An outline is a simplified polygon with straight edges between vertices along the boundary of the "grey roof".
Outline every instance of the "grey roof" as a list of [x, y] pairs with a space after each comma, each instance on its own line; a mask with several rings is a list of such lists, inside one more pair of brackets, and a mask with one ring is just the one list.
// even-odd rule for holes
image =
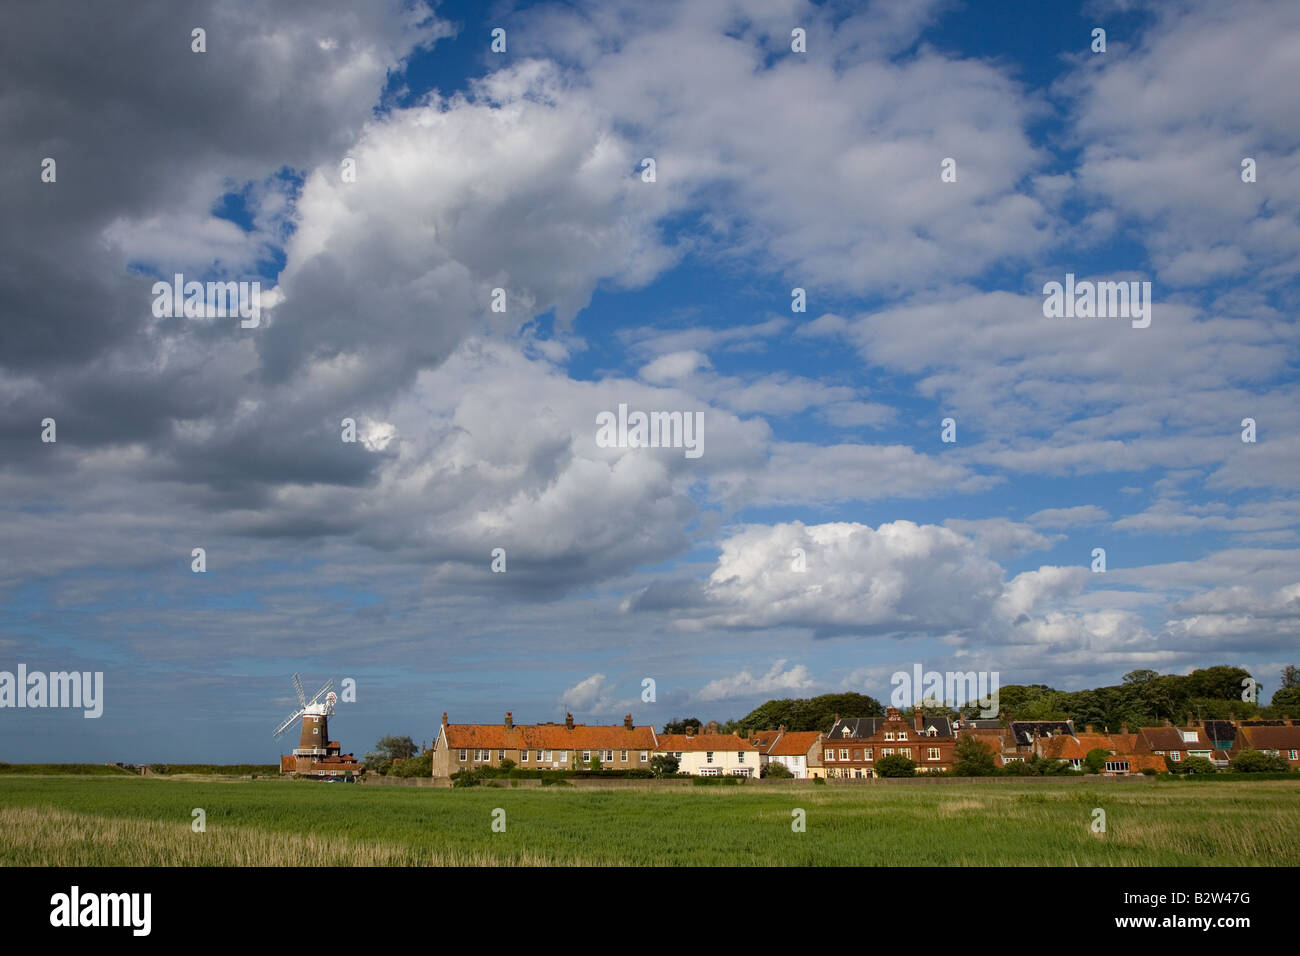
[[1074, 734], [1074, 729], [1072, 721], [1012, 721], [1009, 728], [1013, 734], [1017, 745], [1026, 746], [1032, 744], [1035, 734], [1041, 738], [1066, 734]]
[[[827, 742], [844, 738], [843, 729], [848, 728], [848, 738], [868, 738], [877, 734], [886, 722], [885, 717], [868, 717], [866, 718], [841, 718], [835, 723], [827, 737]], [[937, 736], [953, 736], [953, 730], [950, 719], [946, 717], [929, 717], [922, 720], [923, 731], [927, 731], [932, 726], [935, 730]], [[914, 728], [914, 718], [910, 714], [903, 719], [913, 733], [917, 733]]]
[[976, 719], [964, 721], [963, 726], [970, 729], [989, 730], [998, 730], [1002, 729], [1002, 723], [1000, 719], [994, 718], [990, 719]]
[[850, 732], [848, 736], [852, 738], [863, 738], [870, 737], [876, 734], [885, 721], [884, 717], [871, 717], [867, 718], [841, 718], [836, 722], [827, 736], [827, 741], [844, 737], [843, 730], [847, 727]]

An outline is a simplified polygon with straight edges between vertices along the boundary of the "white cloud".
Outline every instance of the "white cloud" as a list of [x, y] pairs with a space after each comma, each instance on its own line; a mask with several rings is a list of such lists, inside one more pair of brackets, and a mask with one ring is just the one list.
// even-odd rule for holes
[[782, 659], [775, 661], [766, 673], [756, 676], [746, 669], [734, 675], [708, 682], [696, 695], [700, 701], [716, 701], [769, 694], [788, 693], [793, 694], [807, 689], [814, 683], [805, 665], [795, 665], [786, 670], [787, 660]]

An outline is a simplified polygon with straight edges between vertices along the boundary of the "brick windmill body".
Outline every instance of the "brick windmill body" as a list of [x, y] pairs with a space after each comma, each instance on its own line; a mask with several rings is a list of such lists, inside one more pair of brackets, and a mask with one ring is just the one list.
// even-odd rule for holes
[[342, 755], [340, 742], [329, 740], [328, 721], [338, 697], [331, 690], [334, 681], [327, 682], [310, 701], [305, 697], [299, 675], [294, 673], [293, 680], [301, 708], [283, 721], [272, 735], [277, 738], [301, 718], [300, 745], [289, 755], [281, 755], [280, 774], [319, 779], [352, 779], [364, 771], [361, 764], [351, 753]]

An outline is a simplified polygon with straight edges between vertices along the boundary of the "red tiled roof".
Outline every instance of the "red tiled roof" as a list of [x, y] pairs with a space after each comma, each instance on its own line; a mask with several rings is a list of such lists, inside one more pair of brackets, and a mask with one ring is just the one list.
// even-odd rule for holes
[[1242, 726], [1239, 731], [1250, 749], [1261, 750], [1300, 750], [1300, 726], [1258, 726], [1250, 727]]
[[623, 725], [601, 726], [576, 725], [571, 729], [562, 724], [516, 725], [507, 730], [503, 724], [480, 725], [476, 724], [448, 724], [445, 729], [448, 748], [462, 749], [545, 750], [655, 749], [655, 735], [651, 726], [637, 726], [629, 729]]
[[660, 751], [671, 752], [702, 751], [759, 751], [759, 747], [749, 741], [732, 734], [718, 734], [676, 735], [660, 734], [658, 738]]
[[785, 732], [766, 752], [768, 756], [806, 756], [819, 737], [819, 732]]

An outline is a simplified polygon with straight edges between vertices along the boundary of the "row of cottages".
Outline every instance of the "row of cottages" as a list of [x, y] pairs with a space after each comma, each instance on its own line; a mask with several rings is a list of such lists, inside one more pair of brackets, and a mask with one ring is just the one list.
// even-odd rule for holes
[[783, 764], [799, 779], [821, 775], [820, 748], [822, 733], [788, 732], [784, 728], [755, 735], [718, 733], [716, 723], [688, 728], [685, 734], [657, 734], [652, 726], [637, 726], [629, 714], [622, 725], [592, 726], [574, 722], [570, 713], [563, 724], [516, 725], [509, 711], [501, 724], [451, 724], [444, 712], [438, 735], [432, 747], [432, 777], [447, 778], [461, 770], [487, 766], [498, 767], [507, 758], [523, 769], [586, 769], [596, 757], [604, 770], [648, 769], [654, 755], [670, 755], [678, 759], [679, 772], [697, 776], [759, 776], [763, 765], [772, 760]]
[[[545, 769], [576, 769], [588, 767], [596, 757], [604, 769], [649, 768], [650, 757], [660, 748], [653, 727], [634, 725], [631, 715], [626, 715], [623, 725], [599, 726], [575, 724], [571, 713], [563, 724], [515, 725], [510, 711], [501, 724], [450, 724], [444, 711], [437, 738], [433, 743], [432, 777], [447, 778], [461, 770], [500, 765], [507, 758], [522, 768]], [[748, 742], [733, 738], [734, 744], [743, 745]]]
[[1121, 725], [1120, 733], [1098, 732], [1089, 724], [1082, 733], [1076, 731], [1072, 721], [1012, 721], [1004, 728], [996, 721], [974, 721], [959, 730], [979, 738], [995, 755], [995, 764], [1002, 766], [1034, 755], [1067, 761], [1074, 769], [1081, 769], [1088, 754], [1097, 748], [1109, 752], [1103, 769], [1106, 775], [1140, 774], [1145, 770], [1163, 771], [1189, 757], [1204, 757], [1223, 770], [1239, 751], [1256, 750], [1280, 756], [1294, 768], [1300, 767], [1300, 722], [1290, 720], [1198, 721], [1189, 712], [1185, 726], [1177, 727], [1167, 720], [1165, 726], [1140, 728], [1131, 733], [1126, 723]]

